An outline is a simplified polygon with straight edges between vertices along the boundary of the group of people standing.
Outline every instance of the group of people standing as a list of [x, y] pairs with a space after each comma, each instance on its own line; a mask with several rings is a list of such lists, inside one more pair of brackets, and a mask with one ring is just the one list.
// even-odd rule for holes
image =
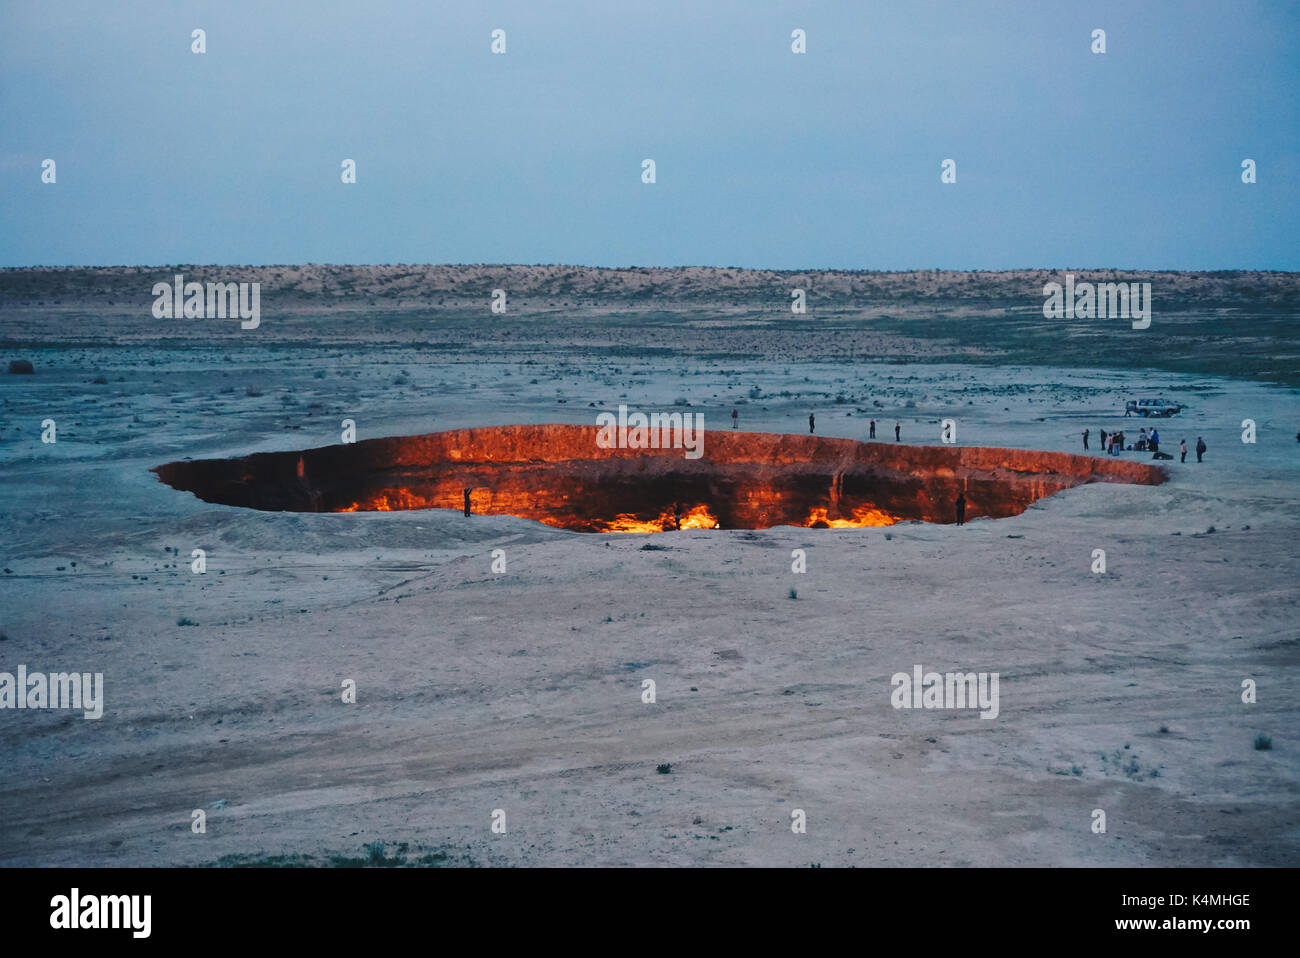
[[[869, 439], [876, 439], [876, 422], [873, 418], [869, 423]], [[901, 440], [901, 424], [896, 422], [894, 429], [896, 442]]]
[[[732, 428], [737, 430], [738, 426], [738, 409], [734, 408], [731, 412]], [[876, 422], [873, 418], [869, 424], [869, 439], [876, 439]], [[815, 431], [815, 413], [810, 413], [808, 418], [809, 432], [812, 435]], [[896, 443], [901, 441], [901, 424], [896, 422], [894, 427]], [[1085, 448], [1087, 448], [1087, 439], [1085, 430]]]
[[[1100, 448], [1108, 455], [1117, 455], [1125, 449], [1125, 437], [1122, 431], [1108, 433], [1104, 430], [1099, 430]], [[1139, 444], [1133, 447], [1137, 450], [1148, 448], [1148, 443], [1153, 452], [1158, 452], [1158, 436], [1153, 428], [1151, 437], [1147, 436], [1145, 428], [1143, 429]], [[1082, 434], [1084, 451], [1090, 450], [1089, 442], [1090, 429], [1085, 429]]]
[[[869, 423], [869, 439], [876, 439], [876, 420], [871, 419]], [[901, 424], [896, 422], [894, 429], [896, 442], [901, 441]], [[809, 418], [809, 430], [810, 434], [814, 432], [815, 426], [815, 415], [810, 413]], [[735, 414], [733, 409], [733, 420]]]
[[[1162, 456], [1159, 450], [1160, 439], [1157, 429], [1153, 427], [1150, 433], [1143, 427], [1137, 440], [1131, 448], [1135, 451], [1151, 451], [1156, 458], [1173, 458], [1166, 454]], [[1127, 448], [1125, 444], [1125, 435], [1123, 431], [1108, 433], [1103, 430], [1099, 430], [1100, 446], [1107, 454], [1117, 456]], [[1207, 449], [1204, 439], [1198, 436], [1195, 448], [1198, 463], [1203, 461], [1203, 456]], [[1181, 462], [1185, 462], [1189, 450], [1184, 438], [1180, 443]], [[1090, 430], [1085, 429], [1082, 434], [1084, 451], [1090, 450], [1089, 442]]]

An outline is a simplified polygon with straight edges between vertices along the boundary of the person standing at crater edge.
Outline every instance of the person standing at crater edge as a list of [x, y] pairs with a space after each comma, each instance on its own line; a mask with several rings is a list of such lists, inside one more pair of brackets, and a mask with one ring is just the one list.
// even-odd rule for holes
[[738, 410], [734, 406], [731, 415], [733, 422], [733, 430], [738, 428]]
[[964, 496], [964, 492], [960, 492], [955, 502], [956, 509], [957, 523], [959, 526], [964, 524], [964, 520], [966, 508], [966, 500]]
[[901, 431], [901, 425], [896, 422], [895, 428], [896, 442], [901, 441], [900, 437]]
[[1085, 429], [1082, 434], [1083, 442], [1083, 447], [1085, 451], [1089, 451], [1089, 436], [1090, 430], [1086, 428]]
[[1199, 463], [1203, 462], [1202, 457], [1207, 448], [1203, 438], [1198, 436], [1198, 438], [1195, 449], [1197, 456], [1197, 462]]
[[814, 414], [810, 413], [809, 418], [809, 429], [811, 435], [814, 432], [815, 420]]
[[464, 488], [464, 517], [471, 517], [471, 496], [472, 488]]
[[[876, 421], [872, 418], [869, 425], [869, 438], [873, 440], [876, 436]], [[1300, 439], [1300, 435], [1298, 435], [1297, 439]]]
[[1188, 450], [1185, 438], [1180, 443], [1180, 449], [1181, 455], [1180, 462], [1185, 463], [1186, 457]]

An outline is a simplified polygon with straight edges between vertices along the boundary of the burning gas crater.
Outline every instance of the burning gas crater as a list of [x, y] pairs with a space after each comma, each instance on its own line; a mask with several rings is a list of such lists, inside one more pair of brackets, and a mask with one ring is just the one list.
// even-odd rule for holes
[[1079, 484], [1098, 481], [1155, 484], [1165, 481], [1163, 469], [1140, 463], [1059, 453], [981, 447], [913, 446], [798, 435], [721, 431], [705, 432], [705, 456], [691, 461], [678, 449], [608, 449], [597, 446], [595, 426], [549, 425], [491, 427], [368, 440], [295, 452], [257, 453], [242, 458], [172, 462], [153, 469], [164, 482], [208, 502], [274, 511], [325, 512], [388, 511], [435, 508], [462, 510], [467, 488], [475, 514], [508, 514], [575, 531], [644, 533], [683, 529], [758, 529], [781, 525], [829, 528], [881, 526], [907, 520], [953, 523], [957, 493], [965, 492], [968, 519], [1017, 515], [1038, 499]]

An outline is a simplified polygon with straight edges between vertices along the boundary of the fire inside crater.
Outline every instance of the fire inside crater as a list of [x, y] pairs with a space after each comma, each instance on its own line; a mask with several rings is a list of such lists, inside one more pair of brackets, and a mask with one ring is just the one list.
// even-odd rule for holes
[[1062, 453], [983, 447], [915, 446], [827, 437], [729, 431], [705, 432], [705, 456], [691, 460], [675, 449], [600, 448], [594, 426], [548, 424], [499, 426], [374, 439], [295, 452], [258, 453], [238, 458], [171, 462], [153, 469], [164, 482], [208, 502], [273, 511], [332, 512], [462, 509], [468, 489], [474, 513], [511, 515], [581, 532], [656, 532], [677, 529], [758, 529], [781, 525], [836, 528], [881, 526], [909, 520], [956, 522], [955, 499], [964, 494], [967, 519], [1017, 515], [1038, 499], [1076, 485], [1100, 481], [1155, 485], [1167, 478], [1161, 468], [1147, 464]]

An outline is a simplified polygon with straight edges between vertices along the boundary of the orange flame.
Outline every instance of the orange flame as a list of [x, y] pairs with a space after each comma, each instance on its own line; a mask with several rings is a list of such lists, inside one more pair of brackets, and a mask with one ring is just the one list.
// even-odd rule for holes
[[[336, 512], [389, 511], [435, 508], [458, 508], [458, 503], [423, 497], [406, 488], [388, 489], [370, 499], [339, 508]], [[885, 511], [867, 506], [854, 507], [849, 517], [831, 518], [827, 507], [814, 507], [801, 525], [807, 527], [851, 528], [887, 526], [899, 520]], [[678, 526], [673, 506], [668, 506], [656, 518], [644, 519], [633, 513], [621, 513], [608, 520], [596, 520], [591, 523], [591, 531], [619, 533], [655, 533], [675, 530]], [[707, 504], [698, 504], [683, 510], [680, 523], [680, 529], [713, 529], [719, 527], [718, 519]], [[564, 519], [545, 515], [535, 517], [541, 522], [561, 528], [568, 527]], [[494, 501], [493, 513], [509, 512], [504, 503]], [[527, 516], [535, 510], [524, 507], [516, 513]]]
[[[664, 509], [659, 517], [653, 520], [641, 520], [632, 514], [618, 514], [611, 520], [604, 523], [598, 531], [607, 532], [648, 533], [670, 531], [677, 528], [676, 517], [672, 507]], [[718, 521], [707, 505], [701, 504], [683, 512], [680, 525], [681, 529], [712, 529], [718, 526]]]
[[392, 511], [431, 508], [436, 507], [436, 503], [431, 500], [415, 495], [405, 488], [400, 488], [374, 497], [363, 504], [355, 501], [349, 506], [340, 508], [334, 511], [341, 512], [374, 511]]
[[819, 507], [812, 509], [804, 525], [808, 527], [819, 526], [834, 528], [878, 527], [891, 525], [897, 522], [897, 518], [882, 510], [864, 506], [853, 508], [851, 518], [829, 518], [827, 508]]

